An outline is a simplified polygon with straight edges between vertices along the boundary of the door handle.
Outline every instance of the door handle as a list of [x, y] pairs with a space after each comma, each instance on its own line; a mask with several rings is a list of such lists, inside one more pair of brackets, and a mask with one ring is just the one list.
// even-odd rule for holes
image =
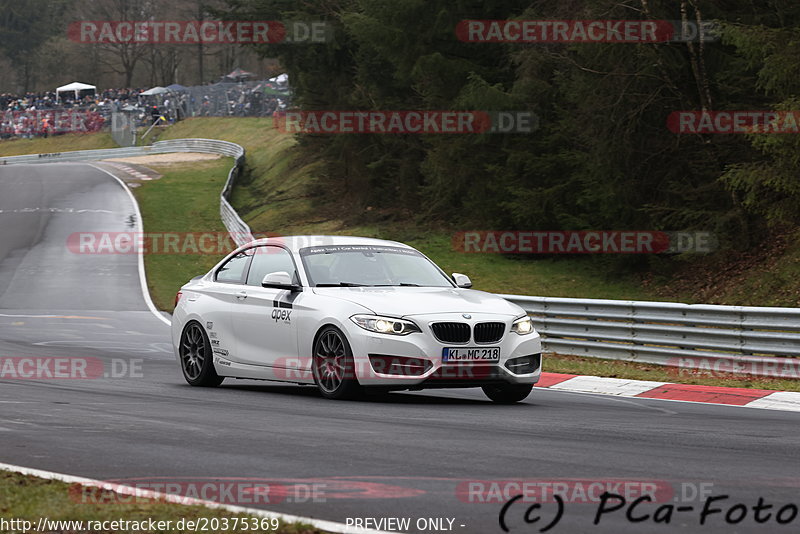
[[246, 299], [248, 295], [247, 295], [246, 291], [240, 291], [236, 296], [237, 299], [240, 300]]

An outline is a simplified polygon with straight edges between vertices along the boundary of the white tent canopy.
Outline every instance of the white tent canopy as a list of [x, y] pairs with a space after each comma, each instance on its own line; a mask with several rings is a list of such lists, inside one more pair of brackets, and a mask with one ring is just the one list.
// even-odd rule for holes
[[169, 92], [169, 90], [165, 88], [160, 86], [157, 86], [141, 93], [140, 92], [140, 96], [150, 96], [157, 95]]
[[96, 86], [82, 83], [78, 82], [74, 82], [57, 88], [56, 91], [57, 99], [60, 93], [67, 92], [74, 92], [75, 97], [77, 98], [80, 91], [87, 90], [92, 90], [96, 91]]
[[279, 84], [279, 85], [283, 85], [288, 83], [288, 74], [285, 74], [285, 73], [269, 79], [268, 81]]

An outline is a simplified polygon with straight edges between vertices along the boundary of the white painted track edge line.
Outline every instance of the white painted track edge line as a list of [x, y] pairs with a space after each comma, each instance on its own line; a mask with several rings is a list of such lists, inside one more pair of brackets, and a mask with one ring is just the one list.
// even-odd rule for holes
[[288, 523], [305, 523], [322, 530], [338, 534], [390, 534], [383, 531], [369, 530], [331, 521], [274, 512], [266, 510], [230, 505], [148, 490], [144, 490], [130, 486], [119, 485], [99, 480], [52, 472], [10, 464], [0, 463], [0, 470], [36, 477], [48, 480], [54, 480], [70, 484], [77, 484], [87, 487], [96, 487], [110, 490], [123, 495], [130, 495], [153, 499], [161, 499], [174, 504], [191, 505], [199, 505], [241, 514], [248, 514], [264, 518], [275, 518]]
[[[138, 267], [141, 291], [146, 304], [149, 310], [160, 320], [170, 327], [172, 322], [159, 310], [156, 307], [152, 300], [148, 287], [144, 262], [144, 252], [141, 248], [138, 252]], [[138, 202], [130, 189], [124, 181], [108, 171], [91, 163], [86, 163], [87, 165], [112, 177], [123, 189], [129, 197], [135, 210], [137, 227], [140, 234], [144, 233], [142, 217]]]

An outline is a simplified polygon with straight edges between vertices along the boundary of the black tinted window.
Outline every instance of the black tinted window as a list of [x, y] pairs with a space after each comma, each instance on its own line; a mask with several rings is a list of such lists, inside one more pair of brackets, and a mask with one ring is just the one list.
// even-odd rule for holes
[[228, 283], [242, 283], [246, 270], [250, 260], [250, 255], [246, 252], [242, 252], [233, 257], [224, 264], [217, 272], [216, 281]]
[[298, 279], [294, 263], [289, 252], [282, 248], [273, 246], [264, 246], [255, 248], [256, 252], [253, 257], [252, 264], [247, 279], [247, 285], [260, 286], [264, 277], [269, 273], [278, 272], [286, 272], [291, 276], [294, 283], [298, 283]]

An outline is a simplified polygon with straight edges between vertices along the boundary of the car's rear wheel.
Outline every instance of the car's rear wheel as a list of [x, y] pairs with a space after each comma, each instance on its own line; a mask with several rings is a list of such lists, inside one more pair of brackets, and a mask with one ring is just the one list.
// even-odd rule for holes
[[351, 348], [343, 333], [333, 326], [327, 326], [320, 332], [314, 344], [312, 370], [316, 385], [323, 396], [330, 399], [349, 399], [356, 398], [362, 395], [364, 391], [356, 379], [354, 362]]
[[209, 339], [203, 328], [199, 323], [192, 321], [186, 325], [182, 333], [179, 350], [181, 368], [186, 381], [191, 385], [195, 386], [216, 387], [225, 379], [217, 375], [213, 363], [213, 353]]
[[532, 390], [533, 384], [496, 384], [483, 386], [482, 388], [485, 394], [494, 402], [500, 404], [512, 404], [523, 400], [528, 397]]

